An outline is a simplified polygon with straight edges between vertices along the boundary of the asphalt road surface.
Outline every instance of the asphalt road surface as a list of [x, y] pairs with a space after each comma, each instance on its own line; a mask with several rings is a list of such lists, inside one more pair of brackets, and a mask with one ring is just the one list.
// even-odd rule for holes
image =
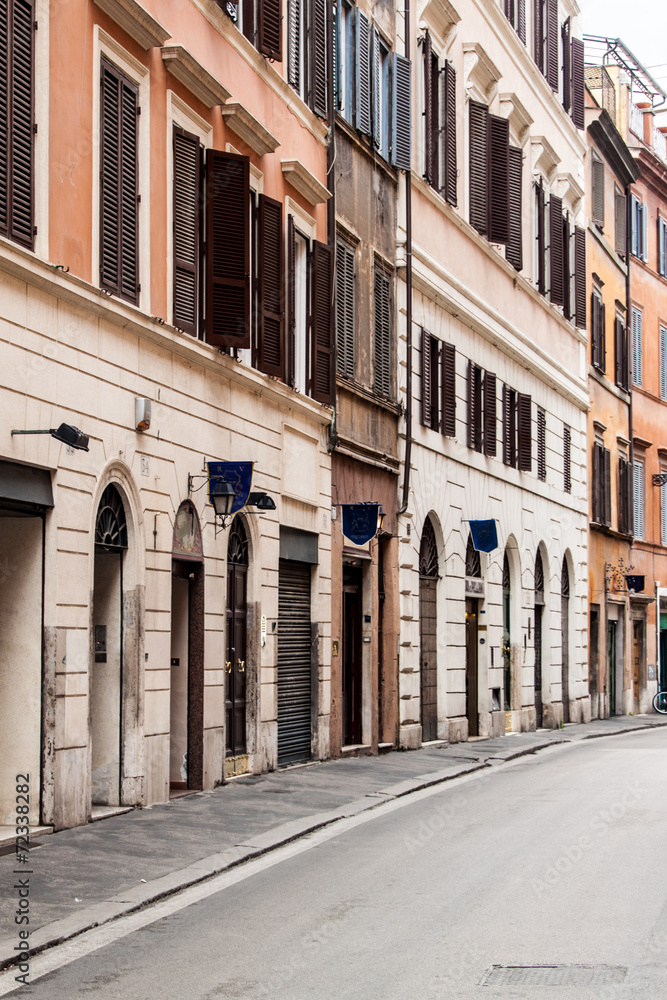
[[[573, 1000], [667, 1000], [667, 731], [648, 731], [557, 748], [404, 798], [317, 833], [142, 912], [93, 931], [32, 960], [30, 985], [19, 987], [21, 997], [54, 1000], [126, 998], [130, 1000], [307, 1000], [442, 1000], [502, 1000], [518, 998]], [[0, 995], [14, 995], [11, 970], [0, 977]]]

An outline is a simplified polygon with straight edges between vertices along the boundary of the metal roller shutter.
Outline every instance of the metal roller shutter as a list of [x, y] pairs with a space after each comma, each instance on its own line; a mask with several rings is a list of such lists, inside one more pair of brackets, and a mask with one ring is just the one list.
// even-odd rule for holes
[[278, 678], [278, 765], [284, 765], [309, 759], [311, 755], [311, 624], [310, 611], [311, 589], [311, 568], [309, 564], [284, 560], [279, 561]]

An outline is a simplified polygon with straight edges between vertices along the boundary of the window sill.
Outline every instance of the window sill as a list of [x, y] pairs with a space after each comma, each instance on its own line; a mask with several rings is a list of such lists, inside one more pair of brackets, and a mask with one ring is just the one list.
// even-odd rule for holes
[[363, 153], [377, 167], [391, 179], [394, 183], [398, 183], [398, 175], [396, 170], [382, 156], [378, 151], [374, 149], [369, 139], [357, 132], [355, 128], [336, 110], [335, 117], [335, 123], [337, 131], [343, 133], [356, 148], [359, 152]]

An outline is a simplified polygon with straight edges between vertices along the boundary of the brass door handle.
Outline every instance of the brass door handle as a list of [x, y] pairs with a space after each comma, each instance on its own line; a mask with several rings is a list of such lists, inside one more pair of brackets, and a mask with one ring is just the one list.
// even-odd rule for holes
[[225, 666], [225, 670], [227, 674], [231, 673], [232, 665], [231, 661], [226, 661]]
[[238, 672], [241, 673], [245, 672], [245, 660], [239, 660], [237, 661], [238, 665]]

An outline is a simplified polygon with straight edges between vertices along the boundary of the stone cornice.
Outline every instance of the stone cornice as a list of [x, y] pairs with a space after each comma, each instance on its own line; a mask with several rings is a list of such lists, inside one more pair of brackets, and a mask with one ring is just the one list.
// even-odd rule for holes
[[233, 131], [260, 156], [276, 150], [280, 145], [280, 141], [274, 136], [238, 101], [228, 101], [222, 108], [222, 115], [227, 126]]
[[181, 45], [174, 45], [163, 46], [161, 50], [163, 62], [168, 72], [181, 82], [185, 87], [207, 107], [211, 108], [224, 103], [230, 97], [230, 92], [207, 70], [200, 64], [190, 52]]
[[145, 50], [162, 45], [172, 35], [136, 0], [94, 0], [95, 4], [103, 11]]

